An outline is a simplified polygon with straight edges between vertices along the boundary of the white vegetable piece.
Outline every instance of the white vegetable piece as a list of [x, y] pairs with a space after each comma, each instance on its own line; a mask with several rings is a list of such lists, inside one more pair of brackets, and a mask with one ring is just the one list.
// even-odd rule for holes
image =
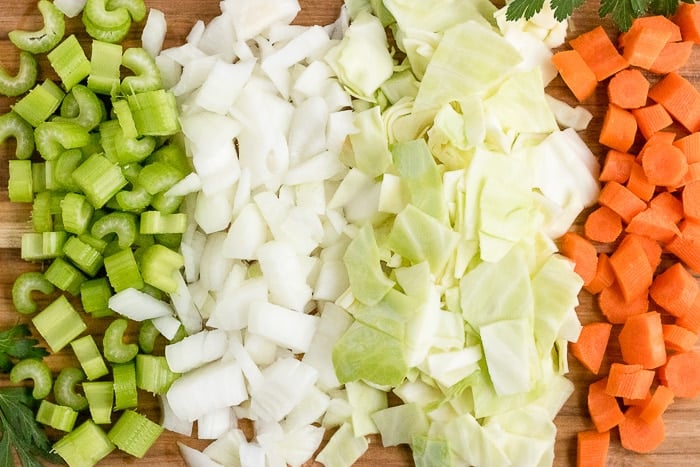
[[307, 314], [267, 302], [255, 302], [250, 305], [248, 320], [248, 328], [249, 332], [265, 337], [278, 345], [291, 350], [296, 353], [302, 353], [308, 351], [319, 321], [317, 316]]
[[193, 422], [181, 419], [176, 416], [168, 403], [167, 398], [163, 396], [159, 396], [158, 399], [159, 405], [161, 409], [161, 421], [160, 419], [161, 426], [167, 430], [187, 436], [191, 436], [193, 429]]
[[155, 57], [160, 54], [167, 31], [167, 22], [163, 12], [154, 8], [150, 8], [142, 33], [141, 38], [142, 46], [151, 57]]
[[310, 366], [294, 358], [290, 357], [279, 359], [262, 371], [263, 381], [251, 389], [251, 414], [257, 419], [278, 422], [289, 413], [301, 402], [314, 385], [318, 376], [317, 372]]
[[235, 428], [228, 431], [204, 448], [203, 452], [213, 460], [223, 465], [235, 467], [240, 467], [240, 457], [239, 450], [241, 445], [247, 442], [245, 435], [240, 429]]
[[221, 358], [224, 354], [227, 348], [227, 336], [225, 331], [221, 330], [203, 330], [195, 334], [190, 335], [179, 341], [165, 346], [165, 356], [167, 360], [169, 368], [173, 371], [179, 373], [184, 373], [208, 363]]
[[141, 321], [165, 316], [169, 316], [173, 314], [173, 309], [169, 304], [146, 293], [133, 288], [127, 288], [112, 295], [108, 301], [108, 307], [121, 315], [136, 321]]
[[216, 439], [232, 429], [236, 425], [237, 421], [230, 406], [226, 407], [204, 415], [197, 420], [197, 435], [198, 439]]
[[180, 454], [189, 467], [223, 467], [223, 465], [214, 461], [208, 456], [200, 451], [184, 444], [185, 443], [179, 442], [177, 443]]
[[63, 13], [68, 17], [71, 18], [78, 16], [82, 11], [86, 4], [87, 0], [54, 0], [54, 5]]
[[312, 296], [312, 290], [306, 280], [308, 271], [305, 269], [303, 259], [288, 242], [273, 240], [259, 247], [257, 251], [257, 256], [260, 267], [268, 287], [271, 302], [280, 306], [301, 312], [305, 311]]

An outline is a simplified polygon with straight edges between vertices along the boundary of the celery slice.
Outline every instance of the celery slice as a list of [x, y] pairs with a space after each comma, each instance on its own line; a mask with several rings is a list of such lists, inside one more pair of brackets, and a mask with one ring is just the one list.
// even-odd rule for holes
[[70, 466], [93, 466], [112, 452], [115, 448], [105, 432], [91, 420], [87, 420], [53, 444], [53, 451], [57, 452]]
[[98, 209], [103, 207], [117, 192], [126, 186], [127, 181], [122, 174], [121, 170], [118, 165], [114, 164], [108, 160], [103, 155], [97, 154], [93, 154], [76, 169], [73, 174], [74, 179], [82, 189], [87, 198], [94, 207]]
[[114, 95], [119, 90], [120, 82], [120, 71], [122, 52], [122, 45], [98, 40], [92, 40], [91, 65], [91, 69], [90, 74], [87, 79], [87, 87], [98, 94]]
[[86, 232], [91, 222], [93, 216], [94, 210], [92, 206], [82, 194], [76, 193], [67, 193], [62, 199], [60, 205], [64, 229], [68, 232], [77, 235], [81, 235]]
[[87, 0], [86, 4], [83, 11], [83, 16], [86, 17], [97, 26], [104, 29], [120, 29], [126, 24], [130, 24], [131, 18], [129, 11], [122, 7], [116, 8], [111, 8], [111, 5], [108, 5], [108, 0]]
[[46, 400], [42, 400], [37, 411], [36, 418], [38, 422], [51, 427], [59, 431], [70, 432], [73, 428], [77, 419], [78, 412], [69, 407], [52, 403]]
[[66, 150], [75, 148], [79, 148], [90, 143], [90, 137], [87, 129], [77, 123], [62, 121], [41, 122], [36, 128], [34, 133], [36, 149], [45, 160], [53, 160], [57, 158]]
[[143, 20], [146, 16], [147, 10], [144, 0], [109, 0], [108, 5], [109, 9], [125, 8], [129, 13], [133, 21], [139, 22]]
[[150, 206], [163, 214], [170, 214], [176, 212], [180, 207], [184, 199], [184, 196], [172, 196], [165, 193], [167, 192], [162, 192], [157, 194], [152, 198]]
[[124, 339], [128, 324], [127, 320], [123, 318], [119, 318], [112, 321], [105, 331], [103, 339], [103, 349], [105, 358], [110, 362], [115, 363], [125, 363], [135, 358], [139, 350], [138, 345], [134, 343], [125, 343]]
[[38, 233], [48, 232], [54, 230], [54, 215], [56, 214], [53, 210], [53, 199], [56, 194], [52, 191], [44, 191], [36, 193], [32, 206], [31, 218], [34, 231]]
[[42, 28], [36, 31], [22, 31], [18, 30], [12, 31], [8, 34], [10, 41], [18, 48], [34, 54], [46, 53], [55, 47], [63, 37], [65, 32], [65, 21], [63, 13], [49, 0], [39, 0], [38, 4], [38, 8], [44, 23]]
[[46, 179], [46, 164], [44, 161], [32, 162], [32, 177], [33, 189], [35, 193], [39, 193], [47, 190]]
[[20, 203], [31, 203], [34, 198], [32, 164], [30, 160], [25, 159], [23, 160], [13, 159], [8, 161], [9, 170], [8, 187], [8, 194], [10, 201]]
[[59, 107], [64, 95], [64, 93], [59, 86], [52, 81], [47, 79], [41, 84], [35, 86], [32, 90], [13, 105], [12, 109], [25, 120], [34, 127], [47, 120]]
[[141, 258], [141, 272], [144, 282], [153, 286], [167, 293], [174, 293], [178, 287], [177, 282], [173, 276], [178, 273], [179, 268], [184, 267], [184, 259], [182, 255], [160, 244], [154, 244], [146, 249]]
[[85, 373], [78, 367], [68, 366], [61, 369], [54, 382], [54, 396], [57, 403], [61, 405], [69, 407], [76, 411], [82, 411], [88, 407], [88, 402], [85, 396], [75, 391], [77, 386], [82, 384], [86, 377]]
[[151, 203], [153, 199], [153, 196], [149, 194], [147, 190], [138, 184], [133, 186], [131, 190], [121, 190], [115, 197], [116, 201], [120, 209], [124, 211], [138, 213], [144, 211]]
[[114, 398], [114, 391], [113, 382], [109, 381], [98, 381], [94, 382], [85, 382], [82, 384], [83, 390], [88, 401], [88, 405], [92, 420], [96, 423], [101, 424], [107, 424], [111, 423], [111, 416]]
[[17, 74], [14, 76], [9, 75], [6, 70], [0, 66], [0, 93], [10, 97], [15, 97], [25, 93], [30, 89], [35, 86], [38, 74], [38, 67], [36, 59], [31, 53], [24, 51], [20, 51], [19, 60], [19, 68]]
[[127, 100], [133, 116], [136, 127], [140, 135], [165, 136], [169, 136], [177, 133], [180, 129], [178, 114], [177, 103], [174, 95], [169, 91], [160, 89], [158, 90], [145, 92], [128, 96]]
[[44, 360], [37, 358], [26, 358], [17, 362], [12, 368], [10, 372], [9, 378], [12, 383], [17, 384], [27, 379], [31, 379], [33, 383], [32, 397], [38, 400], [47, 397], [50, 393], [52, 388], [53, 382], [51, 371]]
[[114, 211], [98, 219], [92, 224], [90, 232], [92, 236], [102, 239], [108, 235], [113, 233], [117, 235], [119, 249], [124, 249], [133, 245], [138, 232], [136, 216], [130, 213]]
[[21, 243], [21, 258], [27, 261], [40, 261], [48, 259], [56, 258], [62, 254], [63, 245], [67, 237], [66, 231], [56, 231], [54, 232], [43, 232], [39, 233], [33, 232], [29, 232], [22, 234]]
[[114, 409], [119, 410], [134, 408], [138, 406], [138, 396], [136, 382], [135, 362], [131, 361], [132, 362], [116, 364], [112, 366], [113, 380], [113, 385], [115, 398]]
[[183, 174], [178, 169], [163, 162], [155, 161], [144, 166], [139, 173], [138, 181], [150, 194], [154, 195], [158, 193], [166, 191], [183, 178]]
[[38, 314], [32, 318], [32, 322], [39, 333], [45, 340], [53, 352], [58, 352], [88, 328], [79, 314], [67, 299], [65, 295], [61, 295]]
[[95, 380], [110, 373], [93, 337], [91, 333], [69, 342], [88, 380]]
[[173, 143], [169, 143], [157, 149], [146, 161], [148, 163], [157, 162], [161, 162], [171, 167], [176, 169], [181, 173], [183, 177], [192, 172], [192, 167], [190, 158], [188, 158], [184, 150], [180, 145]]
[[132, 410], [126, 410], [120, 417], [108, 433], [109, 438], [119, 449], [132, 455], [138, 458], [142, 458], [156, 441], [164, 429], [163, 427], [144, 416]]
[[179, 375], [171, 370], [167, 362], [166, 357], [150, 355], [138, 354], [136, 357], [136, 381], [137, 387], [150, 393], [160, 395], [165, 394], [171, 385]]
[[80, 188], [73, 179], [72, 174], [77, 166], [83, 161], [83, 152], [79, 149], [70, 149], [60, 154], [53, 165], [53, 177], [58, 189], [62, 191], [76, 192], [80, 190]]
[[43, 273], [36, 271], [28, 271], [19, 275], [14, 281], [12, 289], [12, 300], [16, 310], [20, 313], [25, 314], [31, 314], [37, 311], [37, 304], [32, 298], [32, 293], [37, 292], [46, 295], [51, 294], [55, 289], [54, 285], [49, 282], [45, 277]]
[[60, 78], [65, 89], [69, 91], [90, 74], [90, 62], [87, 58], [76, 36], [71, 34], [53, 49], [47, 56], [49, 62], [54, 70]]
[[[106, 110], [105, 105], [91, 89], [81, 84], [76, 84], [72, 88], [64, 100], [61, 106], [61, 116], [54, 117], [52, 121], [62, 122], [66, 121], [76, 123], [90, 131], [99, 125], [106, 117]], [[74, 102], [74, 109], [64, 109], [64, 102]]]
[[122, 99], [112, 100], [112, 109], [121, 128], [124, 136], [125, 137], [130, 139], [137, 138], [138, 133], [127, 101]]
[[[153, 352], [155, 348], [155, 344], [156, 340], [161, 333], [150, 318], [145, 320], [141, 321], [139, 329], [138, 340], [138, 344], [141, 352], [148, 354]], [[138, 370], [138, 355], [137, 357], [137, 372]]]
[[108, 302], [113, 293], [106, 276], [98, 278], [86, 281], [81, 284], [81, 290], [80, 294], [81, 302], [84, 311], [94, 317], [101, 317], [114, 315], [108, 306]]
[[28, 159], [32, 156], [35, 147], [34, 138], [34, 134], [32, 126], [18, 114], [14, 111], [10, 111], [0, 116], [0, 144], [4, 144], [7, 138], [14, 138], [16, 142], [15, 157], [18, 159]]
[[90, 37], [99, 41], [107, 43], [114, 43], [112, 44], [120, 43], [125, 39], [129, 32], [131, 27], [131, 18], [119, 28], [105, 28], [94, 22], [91, 18], [84, 14], [83, 14], [81, 18], [86, 31]]
[[159, 211], [148, 210], [141, 213], [139, 226], [140, 225], [140, 234], [155, 234], [178, 233], [184, 233], [187, 227], [187, 215], [184, 213], [179, 213], [163, 214]]
[[103, 265], [103, 259], [101, 254], [94, 248], [90, 245], [84, 242], [75, 236], [71, 236], [64, 245], [63, 250], [65, 254], [76, 266], [90, 277], [94, 277]]
[[144, 282], [138, 265], [132, 250], [127, 248], [119, 251], [104, 258], [104, 265], [110, 284], [116, 293], [130, 288], [139, 289], [143, 288]]
[[61, 257], [56, 257], [51, 263], [44, 273], [47, 280], [53, 284], [59, 289], [69, 293], [75, 297], [79, 294], [81, 283], [87, 279], [85, 275], [77, 268]]
[[145, 49], [138, 47], [132, 47], [124, 51], [122, 58], [122, 65], [132, 71], [133, 75], [126, 76], [122, 79], [121, 88], [122, 94], [127, 95], [158, 90], [163, 87], [159, 68], [157, 66], [154, 59]]

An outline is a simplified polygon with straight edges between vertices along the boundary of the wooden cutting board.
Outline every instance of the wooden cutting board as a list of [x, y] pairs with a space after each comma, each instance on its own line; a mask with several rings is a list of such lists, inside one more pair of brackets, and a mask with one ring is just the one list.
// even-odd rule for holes
[[[700, 400], [685, 400], [679, 399], [670, 408], [665, 416], [668, 438], [655, 453], [643, 455], [627, 452], [620, 447], [617, 434], [613, 434], [608, 461], [608, 466], [683, 466], [700, 465]], [[8, 202], [7, 189], [8, 170], [6, 161], [10, 157], [13, 145], [7, 144], [0, 147], [0, 267], [0, 327], [6, 327], [23, 319], [14, 312], [11, 301], [11, 286], [16, 276], [22, 271], [38, 269], [39, 265], [27, 264], [20, 259], [18, 247], [21, 233], [30, 229], [28, 206]], [[576, 458], [576, 432], [593, 427], [586, 414], [585, 405], [587, 385], [596, 378], [570, 357], [570, 377], [576, 384], [576, 390], [555, 420], [558, 429], [555, 466], [575, 466]], [[181, 44], [197, 19], [208, 21], [218, 13], [219, 2], [215, 0], [147, 0], [147, 5], [164, 11], [169, 25], [165, 47]], [[42, 23], [34, 0], [5, 0], [0, 3], [0, 64], [13, 74], [16, 69], [17, 53], [7, 38], [7, 32], [14, 29], [38, 30]], [[197, 448], [203, 448], [208, 442], [165, 433], [151, 449], [145, 459], [136, 459], [116, 451], [100, 464], [105, 466], [136, 465], [151, 466], [184, 465], [175, 442], [180, 441]], [[378, 438], [372, 437], [369, 451], [357, 462], [358, 466], [408, 466], [413, 464], [409, 448], [382, 448]], [[326, 24], [332, 22], [338, 13], [342, 0], [301, 0], [302, 10], [297, 20], [299, 24]], [[602, 85], [597, 94], [585, 104], [595, 117], [590, 127], [581, 134], [598, 156], [603, 154], [596, 135], [600, 125], [606, 101]], [[596, 14], [598, 3], [590, 1], [571, 20], [570, 35], [577, 35], [601, 23], [612, 34], [614, 30], [608, 21], [601, 21]], [[578, 310], [583, 323], [600, 319], [600, 314], [590, 296], [582, 291]], [[700, 86], [700, 52], [695, 51], [690, 62], [681, 72]], [[145, 412], [157, 421], [159, 412], [157, 402], [147, 394], [140, 393], [141, 404]], [[78, 364], [67, 350], [49, 358], [50, 365], [55, 368], [71, 363]], [[558, 78], [550, 87], [550, 93], [575, 103]], [[100, 335], [106, 326], [103, 321], [90, 322], [90, 330]], [[75, 19], [68, 22], [68, 33], [80, 31], [80, 21]], [[8, 112], [10, 100], [0, 97], [0, 112]], [[138, 42], [138, 32], [134, 32], [128, 40], [132, 46]], [[46, 77], [50, 68], [45, 60], [41, 64], [42, 71]], [[7, 376], [2, 376], [0, 384], [7, 384]]]

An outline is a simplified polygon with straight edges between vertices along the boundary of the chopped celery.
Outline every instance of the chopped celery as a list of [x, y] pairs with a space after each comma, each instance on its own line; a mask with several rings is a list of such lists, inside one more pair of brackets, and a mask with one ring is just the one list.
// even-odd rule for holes
[[156, 145], [156, 141], [154, 137], [148, 136], [130, 138], [124, 135], [122, 130], [122, 134], [116, 140], [114, 145], [116, 160], [121, 165], [129, 164], [135, 162], [140, 162], [149, 156], [153, 151]]
[[176, 212], [180, 207], [184, 199], [184, 196], [171, 196], [164, 193], [159, 193], [152, 197], [151, 204], [150, 204], [155, 210], [159, 211], [163, 214], [167, 214]]
[[36, 148], [44, 160], [53, 160], [59, 157], [61, 153], [68, 149], [79, 148], [90, 143], [90, 137], [87, 129], [77, 123], [62, 121], [41, 122], [36, 128], [34, 133]]
[[141, 272], [144, 282], [153, 286], [167, 293], [174, 293], [177, 289], [177, 282], [173, 277], [184, 264], [184, 259], [182, 255], [160, 244], [154, 244], [146, 249], [141, 258]]
[[124, 249], [132, 246], [136, 238], [138, 232], [137, 225], [136, 216], [132, 214], [124, 212], [114, 211], [96, 220], [91, 227], [91, 236], [98, 238], [104, 238], [110, 234], [116, 234], [118, 241], [119, 248]]
[[85, 13], [82, 16], [82, 21], [86, 31], [90, 37], [104, 43], [119, 43], [123, 41], [129, 33], [131, 26], [131, 21], [130, 17], [129, 20], [118, 28], [105, 28], [96, 23], [89, 17]]
[[128, 11], [130, 15], [132, 20], [138, 22], [142, 21], [146, 17], [147, 9], [144, 0], [108, 0], [108, 7], [111, 9], [124, 8]]
[[[79, 238], [84, 242], [90, 245], [103, 255], [109, 243], [108, 241], [94, 237], [89, 233], [84, 233], [79, 235]], [[95, 211], [95, 218], [99, 218], [105, 214], [101, 211]]]
[[43, 83], [36, 86], [27, 94], [19, 100], [12, 106], [12, 110], [34, 127], [47, 120], [59, 107], [65, 93], [52, 81], [47, 79]]
[[66, 232], [62, 231], [43, 232], [39, 233], [33, 232], [29, 232], [22, 234], [21, 243], [21, 258], [28, 261], [40, 261], [55, 258], [63, 254], [62, 249], [67, 237]]
[[80, 294], [81, 302], [84, 311], [94, 317], [101, 317], [114, 315], [108, 306], [108, 301], [113, 293], [108, 281], [104, 276], [96, 279], [87, 280], [81, 284]]
[[127, 101], [122, 99], [117, 99], [112, 101], [112, 109], [121, 128], [125, 138], [136, 138], [138, 135], [129, 106]]
[[37, 358], [25, 358], [16, 363], [12, 368], [10, 372], [9, 378], [12, 383], [17, 384], [26, 379], [31, 379], [33, 383], [32, 397], [38, 400], [47, 397], [50, 393], [52, 388], [53, 382], [51, 371], [44, 360]]
[[154, 195], [158, 193], [166, 191], [183, 178], [183, 174], [176, 168], [171, 166], [164, 162], [155, 161], [144, 166], [139, 173], [138, 181], [150, 194]]
[[140, 234], [155, 234], [178, 233], [184, 233], [187, 227], [187, 215], [184, 213], [163, 214], [159, 211], [148, 210], [141, 213], [139, 226], [140, 225]]
[[53, 178], [58, 189], [62, 191], [76, 192], [80, 190], [80, 188], [74, 180], [72, 174], [77, 166], [83, 161], [83, 152], [79, 149], [70, 149], [61, 153], [55, 160], [53, 166]]
[[32, 298], [32, 292], [39, 292], [45, 295], [51, 294], [55, 289], [54, 285], [47, 280], [42, 272], [34, 271], [29, 271], [21, 274], [15, 279], [12, 289], [12, 300], [16, 310], [23, 314], [31, 314], [37, 311], [37, 304]]
[[178, 114], [177, 103], [172, 92], [161, 89], [153, 91], [149, 91], [137, 94], [127, 96], [127, 100], [132, 113], [137, 130], [140, 135], [169, 136], [177, 133], [180, 129]]
[[87, 279], [83, 273], [77, 268], [61, 257], [56, 257], [51, 263], [44, 273], [47, 280], [53, 284], [59, 289], [69, 293], [74, 296], [78, 295], [80, 291], [80, 285]]
[[67, 193], [62, 199], [60, 205], [64, 229], [68, 232], [77, 235], [81, 235], [85, 233], [92, 220], [94, 209], [92, 206], [82, 194], [74, 193]]
[[94, 277], [103, 265], [103, 259], [100, 253], [90, 245], [85, 243], [75, 236], [71, 236], [65, 243], [63, 249], [65, 254], [76, 266], [90, 277]]
[[30, 89], [35, 86], [38, 74], [38, 66], [35, 57], [30, 53], [26, 51], [20, 51], [19, 60], [19, 69], [15, 76], [9, 75], [0, 65], [0, 94], [12, 97], [15, 97], [25, 93]]
[[63, 37], [65, 32], [65, 21], [63, 13], [50, 0], [39, 0], [38, 4], [38, 8], [43, 20], [43, 27], [36, 31], [23, 31], [17, 30], [9, 32], [8, 37], [13, 44], [20, 49], [35, 54], [39, 54], [47, 52], [54, 48], [60, 41]]
[[192, 170], [191, 161], [187, 156], [182, 147], [178, 144], [173, 143], [169, 143], [161, 147], [151, 154], [147, 160], [148, 163], [155, 162], [161, 162], [180, 171], [183, 177], [193, 171]]
[[35, 193], [38, 193], [47, 190], [46, 179], [46, 163], [42, 161], [37, 162], [32, 162], [32, 169], [33, 189]]
[[92, 335], [88, 334], [70, 342], [70, 344], [88, 380], [95, 380], [110, 373]]
[[[160, 332], [151, 319], [141, 321], [138, 336], [138, 344], [141, 352], [148, 354], [152, 353], [154, 351], [156, 338], [161, 335]], [[137, 357], [137, 373], [138, 371], [138, 355]]]
[[150, 355], [138, 354], [136, 357], [136, 381], [137, 387], [148, 392], [161, 395], [166, 393], [170, 386], [179, 374], [172, 371], [168, 365], [166, 357]]
[[122, 58], [122, 65], [134, 73], [123, 78], [121, 85], [121, 90], [124, 95], [128, 95], [150, 91], [160, 90], [163, 87], [159, 69], [156, 64], [154, 59], [144, 48], [131, 47], [124, 51]]
[[51, 191], [42, 191], [36, 193], [32, 207], [31, 218], [32, 216], [32, 225], [35, 232], [40, 233], [57, 230], [61, 227], [60, 204], [62, 197], [62, 193]]
[[87, 0], [86, 4], [83, 11], [83, 17], [86, 17], [98, 27], [111, 30], [123, 28], [126, 23], [130, 25], [131, 19], [129, 11], [124, 8], [118, 8], [112, 9], [108, 4], [108, 0]]
[[95, 423], [102, 424], [107, 424], [111, 423], [111, 418], [114, 396], [114, 389], [112, 381], [97, 381], [95, 382], [85, 382], [82, 384], [83, 390], [88, 401], [88, 405], [92, 419]]
[[93, 154], [78, 167], [73, 173], [73, 177], [93, 206], [98, 209], [103, 207], [117, 192], [126, 186], [127, 182], [122, 173], [118, 165], [114, 164], [100, 154]]
[[[91, 89], [81, 84], [76, 84], [66, 96], [61, 107], [61, 115], [53, 118], [53, 121], [67, 121], [76, 123], [90, 131], [99, 125], [106, 117], [106, 110], [105, 105]], [[64, 114], [63, 108], [65, 102], [74, 102], [75, 106], [75, 112], [70, 112], [70, 115]]]
[[125, 363], [135, 358], [138, 353], [139, 349], [137, 344], [124, 342], [125, 333], [129, 322], [123, 318], [118, 318], [111, 322], [105, 331], [103, 339], [103, 350], [105, 358], [110, 362], [115, 363]]
[[8, 161], [9, 170], [8, 189], [8, 193], [10, 201], [20, 203], [30, 203], [34, 198], [32, 164], [30, 160], [12, 159]]
[[127, 248], [116, 252], [104, 258], [104, 265], [110, 284], [116, 293], [130, 288], [141, 289], [144, 283], [140, 270], [134, 255], [131, 249]]
[[84, 382], [86, 378], [85, 373], [80, 368], [68, 366], [61, 369], [54, 382], [54, 396], [57, 403], [71, 408], [76, 411], [82, 411], [88, 407], [88, 402], [85, 396], [76, 392], [76, 387]]
[[113, 385], [115, 398], [114, 409], [119, 410], [137, 407], [138, 403], [138, 396], [136, 382], [136, 378], [135, 363], [133, 361], [126, 363], [120, 363], [112, 366], [113, 380]]
[[76, 36], [71, 34], [46, 55], [52, 67], [60, 78], [65, 89], [69, 91], [90, 74], [90, 62], [87, 58]]
[[120, 71], [122, 52], [122, 45], [96, 40], [92, 40], [91, 65], [91, 70], [87, 80], [87, 87], [96, 93], [110, 95], [114, 94], [119, 90], [120, 82]]
[[164, 429], [163, 427], [144, 416], [132, 410], [126, 410], [120, 417], [108, 433], [108, 437], [119, 449], [138, 458], [142, 458], [156, 441]]
[[91, 420], [87, 420], [53, 444], [53, 451], [57, 452], [70, 466], [93, 466], [113, 451], [115, 447], [109, 439], [106, 433]]
[[67, 299], [65, 295], [61, 295], [38, 314], [32, 318], [32, 322], [39, 333], [44, 339], [53, 352], [58, 352], [88, 328], [79, 314]]
[[33, 154], [35, 146], [33, 129], [31, 125], [18, 114], [14, 111], [10, 111], [0, 116], [0, 144], [4, 144], [7, 138], [14, 138], [16, 142], [15, 157], [18, 159], [29, 159]]
[[37, 411], [36, 418], [38, 422], [51, 427], [60, 431], [69, 432], [73, 429], [78, 416], [78, 412], [69, 407], [52, 403], [46, 400], [42, 400]]
[[144, 211], [149, 206], [153, 199], [153, 196], [149, 194], [147, 190], [138, 184], [133, 186], [131, 190], [123, 190], [116, 194], [115, 198], [118, 204], [120, 209], [124, 211], [138, 213]]

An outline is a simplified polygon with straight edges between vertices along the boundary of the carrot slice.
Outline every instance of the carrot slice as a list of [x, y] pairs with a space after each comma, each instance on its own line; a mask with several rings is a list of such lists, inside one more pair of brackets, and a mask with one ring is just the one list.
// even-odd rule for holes
[[613, 324], [622, 324], [631, 316], [647, 312], [649, 305], [648, 294], [643, 294], [628, 301], [625, 300], [618, 286], [615, 282], [614, 284], [603, 289], [598, 295], [598, 305], [601, 311], [608, 321]]
[[697, 8], [695, 4], [688, 4], [681, 2], [678, 7], [674, 16], [673, 17], [673, 21], [679, 26], [683, 40], [687, 41], [691, 41], [695, 43], [700, 43], [700, 9]]
[[647, 204], [626, 187], [615, 181], [605, 183], [600, 192], [598, 201], [601, 205], [606, 206], [614, 211], [622, 218], [625, 223], [629, 223], [634, 216], [646, 208]]
[[700, 93], [691, 82], [684, 78], [676, 72], [671, 72], [649, 89], [649, 97], [656, 102], [662, 105], [668, 112], [673, 117], [684, 127], [690, 132], [694, 132], [700, 130]]
[[656, 276], [649, 290], [651, 298], [661, 307], [666, 311], [676, 317], [681, 317], [691, 310], [700, 291], [700, 287], [693, 275], [686, 270], [681, 263], [676, 262], [660, 274]]
[[625, 322], [618, 336], [623, 361], [628, 364], [639, 364], [645, 369], [653, 369], [662, 366], [666, 361], [666, 349], [664, 343], [662, 324], [660, 313], [653, 311], [638, 315], [630, 316]]
[[588, 388], [587, 402], [589, 413], [595, 427], [598, 432], [605, 432], [617, 426], [622, 420], [624, 416], [615, 397], [610, 395], [606, 391], [609, 378], [605, 377], [590, 384]]
[[627, 60], [630, 65], [639, 67], [648, 70], [658, 58], [663, 48], [672, 36], [672, 32], [667, 29], [651, 27], [646, 27], [631, 28], [625, 36], [623, 52], [623, 57]]
[[639, 415], [641, 419], [647, 423], [651, 423], [656, 419], [661, 417], [666, 410], [674, 401], [674, 392], [664, 385], [660, 385], [655, 389], [654, 393], [651, 397], [643, 406]]
[[643, 453], [647, 453], [655, 450], [666, 439], [665, 428], [665, 424], [662, 417], [655, 418], [650, 424], [640, 417], [640, 415], [644, 409], [642, 406], [634, 406], [626, 409], [623, 420], [619, 424], [619, 431], [621, 444], [624, 448], [634, 452]]
[[607, 93], [609, 102], [618, 106], [624, 109], [633, 109], [645, 106], [647, 101], [647, 96], [650, 86], [649, 82], [639, 69], [633, 68], [622, 70], [616, 73], [610, 80], [607, 87]]
[[685, 185], [683, 190], [681, 199], [683, 207], [684, 216], [691, 220], [700, 221], [700, 181], [694, 181]]
[[600, 174], [598, 179], [602, 182], [614, 181], [623, 184], [628, 180], [631, 170], [631, 166], [635, 160], [635, 155], [624, 152], [621, 152], [613, 149], [609, 149], [606, 154]]
[[679, 26], [667, 17], [660, 15], [653, 15], [634, 19], [630, 28], [627, 32], [621, 33], [618, 37], [618, 44], [620, 48], [624, 48], [629, 34], [643, 28], [648, 28], [667, 31], [669, 32], [669, 41], [674, 42], [682, 41], [682, 34]]
[[632, 113], [613, 104], [609, 104], [603, 120], [602, 126], [599, 135], [599, 142], [608, 147], [622, 152], [626, 152], [633, 146], [637, 131], [637, 121]]
[[574, 262], [574, 270], [583, 280], [584, 285], [589, 283], [595, 275], [597, 266], [597, 252], [594, 245], [584, 237], [573, 232], [567, 232], [561, 238], [560, 253]]
[[671, 222], [677, 224], [684, 216], [683, 206], [682, 202], [671, 193], [666, 191], [659, 193], [649, 201], [649, 207], [656, 210]]
[[615, 280], [614, 272], [611, 268], [608, 255], [604, 253], [598, 253], [598, 260], [595, 277], [585, 286], [584, 286], [587, 291], [595, 295], [600, 293], [604, 289], [611, 286]]
[[598, 374], [603, 360], [612, 328], [612, 324], [605, 322], [594, 322], [583, 325], [577, 341], [570, 344], [570, 348], [572, 355], [578, 359], [582, 365], [594, 374]]
[[577, 433], [577, 456], [576, 467], [605, 467], [610, 443], [610, 431], [600, 432], [593, 430], [586, 431], [581, 431]]
[[627, 182], [626, 187], [638, 197], [644, 201], [649, 201], [653, 196], [656, 190], [656, 185], [652, 184], [648, 179], [641, 164], [635, 162], [631, 167], [630, 176]]
[[681, 233], [669, 242], [665, 244], [665, 248], [669, 253], [673, 254], [681, 260], [684, 264], [695, 272], [700, 274], [700, 236], [687, 235], [683, 226], [680, 227]]
[[606, 391], [610, 396], [619, 397], [626, 397], [632, 399], [641, 399], [645, 397], [649, 391], [655, 375], [655, 371], [644, 369], [640, 364], [625, 364], [616, 362], [611, 364], [606, 387]]
[[551, 57], [552, 63], [559, 73], [564, 82], [580, 103], [589, 98], [595, 91], [598, 81], [592, 71], [577, 50], [564, 50], [556, 53]]
[[674, 354], [669, 357], [665, 365], [658, 370], [660, 380], [678, 397], [685, 398], [693, 398], [700, 395], [700, 354], [694, 351], [688, 351]]
[[661, 262], [661, 257], [663, 252], [662, 248], [658, 242], [645, 236], [638, 235], [633, 233], [626, 233], [625, 236], [634, 236], [643, 248], [652, 270], [655, 271]]
[[649, 69], [653, 73], [664, 75], [682, 68], [688, 61], [692, 53], [692, 48], [694, 44], [692, 41], [681, 41], [679, 42], [669, 42], [665, 44], [659, 55]]
[[635, 118], [639, 129], [645, 139], [649, 139], [654, 133], [658, 132], [672, 124], [673, 120], [664, 107], [660, 104], [652, 104], [648, 106], [632, 109], [631, 112]]
[[685, 154], [688, 164], [700, 162], [700, 132], [695, 132], [676, 140], [673, 144], [679, 148]]
[[643, 169], [650, 183], [662, 186], [672, 187], [678, 185], [683, 179], [687, 172], [688, 168], [687, 160], [684, 154], [678, 147], [671, 144], [657, 144], [643, 148], [641, 156]]
[[700, 334], [700, 294], [696, 299], [691, 309], [687, 312], [680, 318], [676, 319], [675, 324], [684, 328], [696, 335]]
[[593, 29], [578, 36], [570, 40], [569, 43], [573, 49], [577, 51], [593, 72], [597, 80], [601, 81], [611, 76], [629, 65], [626, 59], [619, 53], [602, 26], [598, 26]]
[[698, 339], [698, 335], [688, 329], [676, 324], [663, 324], [662, 327], [665, 345], [669, 351], [685, 352], [693, 349], [694, 346]]
[[614, 211], [606, 206], [600, 206], [588, 215], [584, 224], [584, 233], [587, 238], [593, 241], [600, 242], [614, 242], [618, 237], [622, 231], [622, 218]]
[[639, 213], [630, 221], [625, 230], [626, 232], [640, 235], [664, 243], [671, 241], [675, 236], [681, 233], [675, 223], [671, 222], [667, 217], [656, 209], [650, 207]]
[[619, 286], [625, 301], [629, 301], [641, 295], [646, 294], [652, 283], [654, 270], [653, 270], [646, 252], [643, 245], [638, 236], [634, 235], [626, 235], [610, 258], [611, 267], [615, 273], [616, 281]]

